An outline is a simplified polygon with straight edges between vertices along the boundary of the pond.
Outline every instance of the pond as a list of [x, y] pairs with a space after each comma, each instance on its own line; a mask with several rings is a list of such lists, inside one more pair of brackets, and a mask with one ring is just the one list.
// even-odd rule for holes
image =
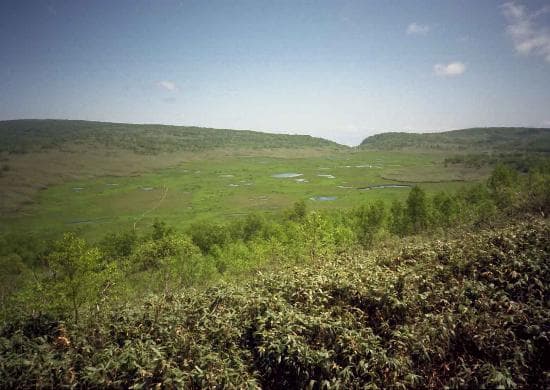
[[336, 177], [330, 174], [319, 174], [316, 176], [320, 177], [324, 177], [330, 179], [335, 179]]
[[316, 197], [311, 197], [310, 200], [317, 201], [333, 201], [337, 199], [337, 197], [335, 196], [314, 196]]
[[273, 174], [272, 177], [277, 178], [293, 178], [301, 176], [303, 176], [303, 174], [299, 173], [280, 173], [278, 174]]
[[385, 185], [376, 185], [359, 188], [357, 189], [364, 190], [378, 189], [391, 188], [408, 188], [412, 187], [410, 185], [398, 184], [387, 184]]

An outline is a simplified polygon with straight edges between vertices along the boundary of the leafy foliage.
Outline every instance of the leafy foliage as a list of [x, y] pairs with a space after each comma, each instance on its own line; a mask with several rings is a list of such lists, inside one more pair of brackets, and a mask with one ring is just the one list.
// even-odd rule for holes
[[[550, 230], [544, 221], [535, 219], [501, 228], [462, 234], [446, 242], [436, 241], [406, 245], [397, 251], [382, 248], [365, 256], [349, 253], [300, 267], [289, 267], [275, 273], [257, 274], [254, 280], [243, 285], [223, 284], [203, 291], [185, 290], [176, 294], [153, 296], [136, 306], [114, 308], [101, 313], [80, 326], [67, 326], [39, 317], [5, 327], [0, 333], [0, 381], [2, 387], [152, 387], [157, 386], [195, 388], [209, 387], [316, 388], [370, 387], [374, 388], [511, 387], [547, 388], [550, 384], [550, 334], [549, 281]], [[37, 324], [32, 332], [27, 330], [32, 321]]]
[[51, 271], [51, 275], [47, 283], [51, 293], [61, 301], [55, 303], [62, 307], [67, 306], [71, 307], [74, 321], [78, 324], [79, 316], [79, 311], [81, 307], [97, 289], [102, 280], [101, 276], [102, 266], [100, 263], [100, 253], [96, 248], [88, 249], [84, 240], [71, 233], [66, 233], [63, 238], [55, 244], [54, 250], [47, 259], [49, 267]]
[[357, 211], [358, 227], [357, 225], [358, 235], [358, 239], [362, 246], [366, 248], [371, 247], [377, 234], [383, 226], [385, 215], [385, 204], [383, 201], [379, 201], [372, 205], [360, 207]]

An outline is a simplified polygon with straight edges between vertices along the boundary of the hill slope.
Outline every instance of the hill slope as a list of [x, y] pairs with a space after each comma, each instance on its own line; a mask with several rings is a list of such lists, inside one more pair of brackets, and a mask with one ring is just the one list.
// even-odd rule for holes
[[405, 246], [399, 253], [382, 249], [367, 255], [344, 254], [340, 258], [286, 269], [274, 274], [257, 275], [255, 281], [238, 286], [222, 285], [202, 292], [193, 290], [153, 297], [131, 308], [98, 308], [85, 326], [69, 327], [48, 317], [39, 317], [20, 323], [15, 322], [0, 330], [0, 387], [165, 388], [365, 388], [545, 388], [549, 387], [550, 327], [548, 300], [550, 276], [548, 239], [550, 231], [546, 220], [529, 220], [502, 228], [463, 234], [452, 240]]
[[368, 137], [361, 143], [361, 147], [384, 150], [418, 149], [459, 151], [463, 150], [484, 151], [526, 151], [550, 153], [550, 128], [522, 128], [500, 127], [490, 127], [488, 128], [474, 128], [434, 133], [414, 133], [394, 132], [378, 134]]
[[131, 150], [138, 153], [153, 154], [161, 152], [196, 151], [217, 148], [261, 148], [343, 148], [343, 146], [331, 141], [306, 135], [275, 134], [244, 130], [235, 130], [148, 124], [132, 124], [68, 120], [13, 120], [15, 121], [0, 121], [0, 152], [24, 153], [32, 151], [57, 148], [68, 143], [74, 143], [114, 147], [125, 150]]

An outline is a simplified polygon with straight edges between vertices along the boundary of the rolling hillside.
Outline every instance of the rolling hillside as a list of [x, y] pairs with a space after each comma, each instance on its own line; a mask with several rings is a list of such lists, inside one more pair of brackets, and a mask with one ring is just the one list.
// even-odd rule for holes
[[490, 127], [488, 128], [474, 128], [434, 133], [414, 133], [394, 132], [378, 134], [368, 137], [361, 143], [361, 147], [382, 150], [434, 150], [457, 151], [494, 151], [498, 152], [511, 151], [524, 151], [550, 153], [550, 128], [532, 128]]
[[148, 124], [133, 124], [67, 120], [13, 120], [15, 121], [0, 121], [0, 152], [21, 153], [43, 150], [56, 149], [71, 143], [113, 147], [145, 154], [153, 154], [161, 152], [196, 151], [218, 148], [262, 149], [273, 148], [331, 148], [338, 149], [344, 147], [336, 143], [320, 138], [303, 135], [273, 134], [246, 130], [235, 130]]

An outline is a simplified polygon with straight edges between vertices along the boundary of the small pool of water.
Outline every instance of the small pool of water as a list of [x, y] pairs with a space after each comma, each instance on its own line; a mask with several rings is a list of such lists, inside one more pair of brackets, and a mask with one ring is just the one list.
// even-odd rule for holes
[[382, 189], [387, 188], [408, 188], [412, 187], [410, 185], [398, 184], [387, 184], [385, 185], [376, 185], [359, 188], [361, 190]]
[[320, 177], [324, 177], [329, 179], [333, 179], [337, 178], [333, 175], [329, 174], [319, 174], [316, 176]]
[[142, 187], [140, 188], [144, 191], [151, 191], [155, 188], [153, 187]]
[[303, 176], [303, 174], [299, 173], [280, 173], [278, 174], [273, 174], [272, 177], [277, 178], [293, 178], [301, 176]]
[[311, 197], [310, 200], [317, 201], [333, 201], [337, 199], [337, 197], [335, 196], [314, 196], [316, 197]]
[[84, 190], [84, 187], [73, 187], [72, 189], [74, 190], [72, 191], [79, 192], [81, 191]]

